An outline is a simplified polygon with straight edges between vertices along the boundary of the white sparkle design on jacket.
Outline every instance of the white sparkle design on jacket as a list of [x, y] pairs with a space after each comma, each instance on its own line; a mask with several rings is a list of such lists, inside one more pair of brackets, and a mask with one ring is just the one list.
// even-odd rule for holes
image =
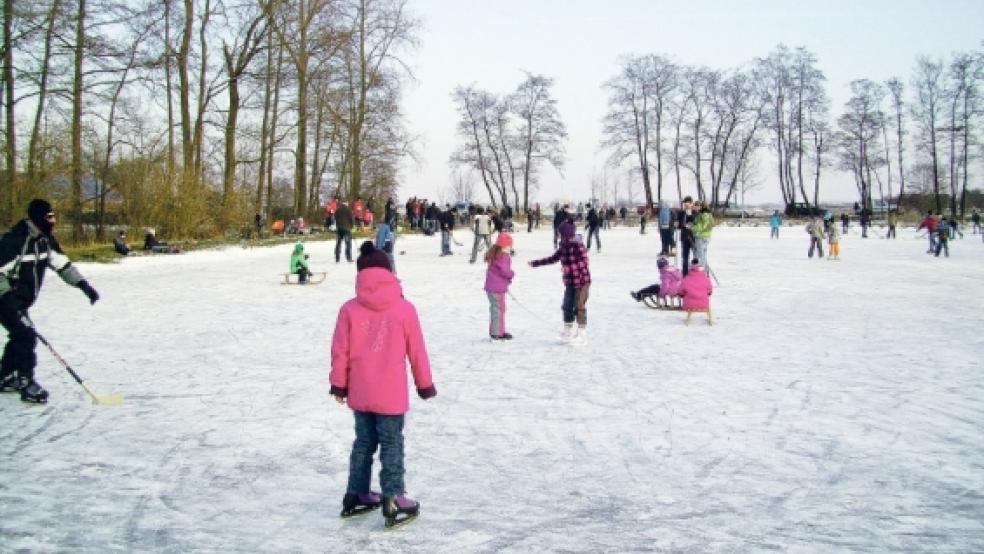
[[[382, 351], [389, 332], [389, 320], [385, 318], [381, 320], [380, 325], [375, 337], [370, 346], [371, 351], [377, 353]], [[361, 326], [363, 333], [368, 336], [372, 331], [372, 323], [367, 321], [362, 323]]]

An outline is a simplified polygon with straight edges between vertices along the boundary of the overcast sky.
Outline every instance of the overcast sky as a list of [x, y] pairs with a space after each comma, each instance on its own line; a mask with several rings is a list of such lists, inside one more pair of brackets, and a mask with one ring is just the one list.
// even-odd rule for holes
[[[524, 78], [524, 70], [555, 79], [553, 92], [569, 134], [565, 175], [545, 168], [535, 200], [547, 203], [557, 199], [578, 200], [589, 196], [591, 174], [604, 171], [606, 153], [599, 151], [601, 123], [608, 97], [601, 86], [616, 73], [620, 55], [661, 53], [682, 64], [727, 69], [749, 64], [754, 58], [765, 56], [781, 42], [791, 47], [804, 46], [816, 55], [827, 80], [834, 119], [846, 101], [849, 81], [861, 78], [883, 81], [895, 75], [908, 82], [918, 55], [948, 58], [952, 52], [979, 49], [984, 38], [984, 0], [824, 0], [820, 2], [748, 0], [700, 0], [678, 1], [648, 0], [411, 0], [410, 6], [423, 21], [420, 47], [412, 57], [416, 82], [409, 84], [404, 105], [410, 131], [420, 136], [421, 164], [405, 167], [400, 195], [403, 199], [414, 195], [434, 198], [450, 184], [449, 156], [459, 140], [455, 133], [456, 115], [451, 97], [454, 87], [472, 85], [499, 94], [511, 93]], [[857, 193], [849, 176], [828, 173], [820, 201], [854, 200]], [[748, 202], [779, 201], [780, 196], [770, 164], [761, 163], [762, 188], [747, 198]], [[478, 199], [488, 201], [482, 186]]]

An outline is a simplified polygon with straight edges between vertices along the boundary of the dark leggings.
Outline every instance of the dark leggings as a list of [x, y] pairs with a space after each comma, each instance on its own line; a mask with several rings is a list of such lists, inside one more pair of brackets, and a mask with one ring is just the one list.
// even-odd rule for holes
[[35, 350], [37, 343], [36, 335], [32, 329], [25, 324], [20, 315], [21, 311], [16, 301], [8, 296], [0, 298], [0, 323], [8, 333], [8, 340], [5, 346], [0, 363], [0, 377], [4, 377], [16, 371], [19, 376], [33, 379], [36, 362]]

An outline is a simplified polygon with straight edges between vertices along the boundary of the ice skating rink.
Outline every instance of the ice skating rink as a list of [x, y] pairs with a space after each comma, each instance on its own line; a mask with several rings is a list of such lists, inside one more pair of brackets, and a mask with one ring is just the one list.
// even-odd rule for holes
[[460, 230], [454, 256], [440, 257], [437, 237], [399, 237], [397, 266], [406, 296], [420, 312], [439, 395], [426, 403], [413, 396], [406, 426], [406, 486], [422, 506], [420, 518], [403, 529], [385, 532], [379, 512], [348, 520], [338, 518], [354, 428], [350, 412], [328, 397], [329, 343], [337, 310], [354, 292], [355, 264], [334, 264], [331, 242], [308, 242], [313, 271], [329, 271], [326, 282], [314, 287], [280, 286], [292, 246], [229, 249], [133, 259], [110, 265], [80, 265], [103, 299], [90, 309], [85, 297], [50, 274], [32, 316], [39, 329], [98, 394], [124, 394], [123, 407], [95, 406], [40, 344], [38, 378], [52, 393], [48, 406], [25, 405], [14, 394], [0, 395], [0, 551], [59, 552], [809, 552], [979, 552], [984, 550], [984, 339], [984, 243], [974, 234], [951, 242], [951, 258], [933, 258], [909, 228], [896, 241], [843, 236], [841, 261], [807, 259], [808, 237], [801, 226], [783, 228], [780, 241], [769, 240], [768, 227], [717, 227], [708, 254], [720, 284], [713, 293], [714, 327], [698, 315], [688, 328], [679, 312], [650, 310], [627, 294], [656, 280], [657, 233], [621, 228], [602, 232], [603, 251], [590, 256], [593, 281], [588, 302], [589, 344], [577, 348], [560, 343], [562, 289], [559, 266], [530, 269], [525, 261], [551, 253], [549, 230], [517, 233], [506, 329], [517, 337], [509, 343], [489, 342], [483, 264], [467, 264], [470, 233]]

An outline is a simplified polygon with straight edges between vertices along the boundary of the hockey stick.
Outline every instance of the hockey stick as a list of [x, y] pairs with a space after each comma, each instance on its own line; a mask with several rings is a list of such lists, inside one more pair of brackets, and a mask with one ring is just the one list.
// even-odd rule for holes
[[51, 345], [36, 329], [27, 314], [22, 314], [23, 321], [27, 326], [31, 328], [35, 335], [47, 348], [56, 359], [69, 373], [91, 398], [94, 404], [116, 406], [123, 404], [123, 395], [97, 395], [90, 389], [73, 369], [57, 352]]

